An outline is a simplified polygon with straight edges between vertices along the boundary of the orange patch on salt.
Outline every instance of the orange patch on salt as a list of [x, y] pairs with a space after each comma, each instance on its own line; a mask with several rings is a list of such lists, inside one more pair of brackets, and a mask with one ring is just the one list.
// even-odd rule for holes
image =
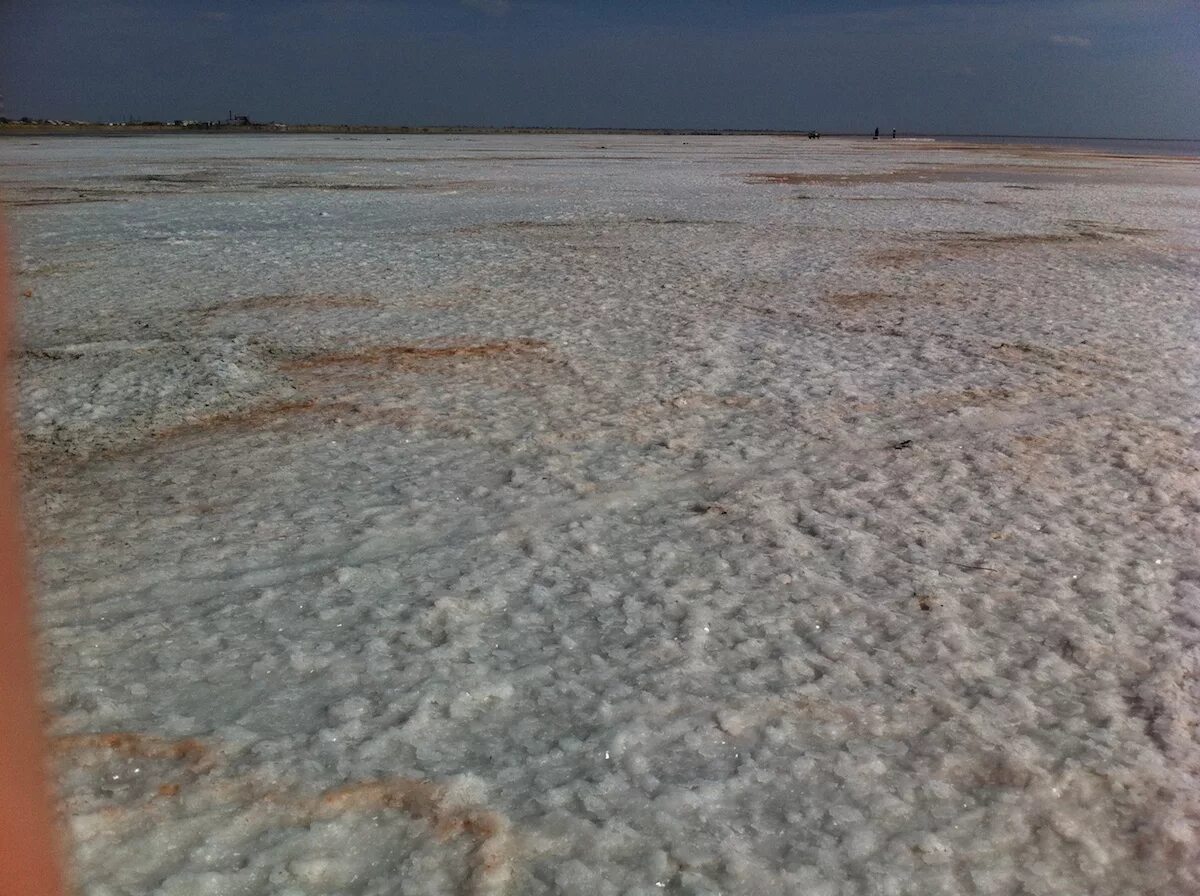
[[124, 757], [184, 762], [194, 769], [211, 768], [216, 761], [209, 748], [194, 738], [172, 740], [134, 732], [107, 732], [102, 733], [67, 735], [56, 738], [51, 742], [51, 751], [58, 755], [85, 752], [104, 751]]
[[315, 355], [286, 362], [282, 365], [285, 370], [299, 370], [329, 366], [360, 365], [400, 365], [407, 362], [452, 359], [471, 359], [526, 355], [548, 349], [548, 343], [531, 339], [516, 339], [486, 343], [437, 346], [405, 345], [367, 347], [350, 352]]

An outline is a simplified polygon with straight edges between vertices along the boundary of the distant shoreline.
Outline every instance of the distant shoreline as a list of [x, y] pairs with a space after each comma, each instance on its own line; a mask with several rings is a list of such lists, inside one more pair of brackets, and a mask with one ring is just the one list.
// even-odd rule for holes
[[[17, 123], [0, 124], [0, 136], [55, 136], [59, 135], [110, 136], [173, 134], [192, 134], [204, 136], [236, 134], [242, 135], [338, 134], [393, 135], [597, 135], [692, 136], [774, 136], [807, 137], [809, 130], [629, 128], [521, 127], [498, 127], [455, 125], [433, 126], [324, 125], [320, 124], [285, 125], [271, 124], [230, 125], [222, 124], [210, 127], [162, 124], [124, 124], [110, 125], [95, 123], [71, 124]], [[820, 132], [822, 137], [871, 137], [870, 132], [840, 133]], [[905, 135], [927, 137], [933, 135]]]
[[[292, 135], [359, 136], [470, 136], [674, 136], [681, 137], [722, 136], [803, 138], [814, 132], [803, 130], [678, 129], [439, 126], [297, 125], [215, 123], [211, 125], [59, 123], [33, 121], [0, 123], [0, 138], [194, 136], [201, 137], [234, 136], [284, 137]], [[1021, 146], [1052, 150], [1106, 151], [1147, 157], [1200, 158], [1200, 139], [1127, 137], [1074, 137], [1051, 135], [967, 134], [936, 134], [902, 133], [897, 138], [903, 141], [923, 141], [948, 149], [954, 144], [977, 146], [989, 145], [1015, 147]], [[873, 141], [871, 132], [820, 133], [820, 137]], [[890, 133], [883, 133], [879, 139], [884, 144], [891, 140]]]
[[[102, 135], [195, 134], [201, 135], [244, 134], [284, 135], [289, 134], [378, 134], [401, 135], [423, 134], [538, 135], [607, 135], [718, 136], [807, 136], [811, 129], [662, 128], [570, 127], [438, 125], [422, 126], [300, 124], [253, 123], [246, 125], [221, 123], [213, 126], [159, 124], [47, 123], [37, 121], [25, 123], [14, 122], [0, 123], [0, 136]], [[1104, 141], [1174, 143], [1197, 143], [1200, 138], [1133, 137], [968, 133], [906, 133], [898, 135], [904, 138], [995, 140], [1023, 140]], [[873, 138], [870, 130], [859, 132], [819, 132], [823, 137], [852, 138]], [[884, 132], [879, 139], [890, 139], [890, 134]]]

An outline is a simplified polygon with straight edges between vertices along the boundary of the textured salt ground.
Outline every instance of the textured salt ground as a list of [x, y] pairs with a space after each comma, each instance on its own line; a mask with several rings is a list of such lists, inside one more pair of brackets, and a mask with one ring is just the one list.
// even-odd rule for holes
[[[1200, 183], [1195, 164], [992, 150], [756, 139], [525, 139], [491, 137], [272, 141], [238, 139], [50, 141], [2, 145], [9, 196], [41, 197], [51, 188], [154, 189], [125, 201], [13, 207], [24, 343], [19, 360], [28, 511], [49, 667], [48, 697], [80, 888], [92, 893], [1190, 893], [1197, 887], [1197, 629], [1200, 624], [1196, 340]], [[439, 184], [448, 189], [325, 190], [312, 184]]]

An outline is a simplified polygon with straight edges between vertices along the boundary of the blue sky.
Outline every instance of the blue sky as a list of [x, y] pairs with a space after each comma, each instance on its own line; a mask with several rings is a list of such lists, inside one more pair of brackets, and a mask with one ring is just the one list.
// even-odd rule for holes
[[817, 129], [833, 132], [896, 127], [905, 132], [999, 133], [1200, 138], [1200, 0], [1032, 0], [938, 3], [891, 0], [720, 3], [707, 0], [626, 3], [597, 0], [206, 0], [0, 0], [0, 83], [5, 115], [93, 119], [217, 118], [232, 108], [257, 120], [340, 123]]

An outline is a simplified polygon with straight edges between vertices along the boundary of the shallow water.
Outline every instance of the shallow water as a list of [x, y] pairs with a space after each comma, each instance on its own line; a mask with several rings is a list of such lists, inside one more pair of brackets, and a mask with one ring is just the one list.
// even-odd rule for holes
[[985, 136], [965, 135], [934, 138], [951, 142], [1006, 146], [1032, 146], [1056, 148], [1089, 152], [1125, 154], [1135, 156], [1173, 156], [1200, 159], [1200, 140], [1131, 138], [1082, 138], [1043, 136]]

